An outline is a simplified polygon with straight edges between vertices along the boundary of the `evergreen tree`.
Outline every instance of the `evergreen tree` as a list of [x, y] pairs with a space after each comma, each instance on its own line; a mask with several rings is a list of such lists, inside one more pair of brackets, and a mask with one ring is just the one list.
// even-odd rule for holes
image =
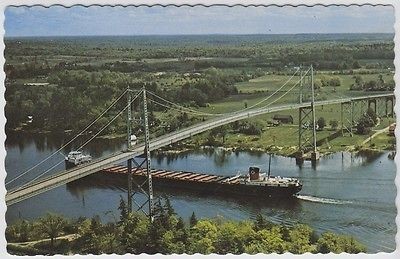
[[190, 224], [190, 227], [192, 227], [196, 225], [198, 221], [196, 216], [193, 210], [191, 217], [190, 218], [190, 222], [189, 220]]
[[120, 224], [125, 221], [128, 215], [128, 211], [127, 208], [125, 201], [121, 195], [120, 197], [120, 203], [118, 208], [120, 212], [120, 219], [118, 223], [119, 224]]
[[273, 226], [273, 224], [265, 219], [260, 213], [258, 213], [255, 220], [254, 225], [254, 230], [257, 231], [264, 229], [271, 229]]
[[176, 213], [173, 208], [168, 197], [166, 197], [165, 200], [165, 210], [168, 216], [172, 216], [177, 214]]

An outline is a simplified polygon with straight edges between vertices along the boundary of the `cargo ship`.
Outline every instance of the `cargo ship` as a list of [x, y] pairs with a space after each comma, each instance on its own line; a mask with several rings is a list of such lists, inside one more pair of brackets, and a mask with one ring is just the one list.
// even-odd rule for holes
[[[297, 179], [270, 175], [270, 170], [266, 173], [260, 173], [259, 167], [250, 167], [248, 174], [240, 174], [232, 176], [227, 176], [199, 173], [183, 171], [155, 170], [151, 170], [153, 187], [170, 187], [179, 189], [183, 189], [210, 194], [214, 193], [225, 194], [229, 194], [242, 196], [273, 197], [290, 197], [298, 193], [302, 188], [302, 183]], [[128, 168], [124, 166], [117, 165], [104, 169], [98, 173], [112, 175], [119, 178], [127, 179]], [[139, 168], [132, 168], [132, 174], [133, 180], [139, 182], [146, 180], [146, 173], [145, 169]]]

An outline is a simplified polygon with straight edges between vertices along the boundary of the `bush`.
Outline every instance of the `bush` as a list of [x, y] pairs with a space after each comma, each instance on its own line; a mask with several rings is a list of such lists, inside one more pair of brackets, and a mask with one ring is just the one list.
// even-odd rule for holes
[[323, 129], [326, 125], [325, 119], [322, 117], [320, 117], [317, 121], [317, 125], [319, 130], [323, 130]]
[[330, 127], [334, 130], [336, 130], [338, 127], [338, 121], [336, 120], [331, 120], [329, 123]]

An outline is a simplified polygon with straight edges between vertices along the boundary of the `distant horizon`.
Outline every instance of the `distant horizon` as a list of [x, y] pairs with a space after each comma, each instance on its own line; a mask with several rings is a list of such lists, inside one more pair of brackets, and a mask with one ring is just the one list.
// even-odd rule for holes
[[130, 34], [123, 35], [113, 34], [115, 35], [110, 34], [98, 35], [37, 35], [31, 36], [33, 35], [23, 36], [9, 36], [5, 35], [4, 38], [38, 38], [67, 37], [141, 37], [164, 36], [257, 36], [257, 35], [261, 36], [265, 36], [269, 35], [273, 36], [284, 35], [358, 35], [395, 35], [395, 32], [339, 32], [325, 33], [311, 32], [309, 33], [264, 33], [242, 34], [236, 34], [216, 33], [194, 34], [134, 34], [128, 35]]
[[27, 7], [21, 7], [10, 6], [6, 7], [4, 24], [5, 36], [10, 37], [83, 36], [134, 36], [157, 35], [278, 35], [311, 34], [394, 33], [395, 14], [393, 6], [332, 6], [328, 7], [320, 6], [307, 7], [303, 6], [295, 7], [288, 6], [280, 7], [234, 7], [228, 8], [223, 6], [199, 7], [111, 7], [90, 6], [88, 7], [76, 6], [69, 8], [58, 6], [53, 6], [46, 8], [41, 6]]

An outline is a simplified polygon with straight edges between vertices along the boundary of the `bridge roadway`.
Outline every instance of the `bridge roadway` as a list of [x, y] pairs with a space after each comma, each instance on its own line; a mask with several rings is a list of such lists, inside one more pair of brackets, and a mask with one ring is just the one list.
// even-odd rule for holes
[[[144, 144], [138, 144], [129, 151], [122, 151], [94, 160], [87, 164], [81, 165], [33, 182], [23, 187], [18, 187], [7, 192], [5, 199], [8, 206], [19, 202], [60, 186], [91, 174], [106, 168], [113, 164], [128, 160], [130, 158], [144, 154]], [[236, 121], [248, 118], [267, 113], [294, 109], [298, 109], [304, 107], [310, 107], [311, 102], [307, 102], [300, 104], [294, 104], [252, 109], [246, 111], [229, 113], [186, 128], [161, 136], [150, 141], [150, 150], [154, 150], [174, 143], [211, 129]], [[365, 96], [319, 101], [314, 102], [316, 106], [344, 103], [352, 101], [390, 97], [394, 96], [393, 92], [386, 94], [380, 94]]]

